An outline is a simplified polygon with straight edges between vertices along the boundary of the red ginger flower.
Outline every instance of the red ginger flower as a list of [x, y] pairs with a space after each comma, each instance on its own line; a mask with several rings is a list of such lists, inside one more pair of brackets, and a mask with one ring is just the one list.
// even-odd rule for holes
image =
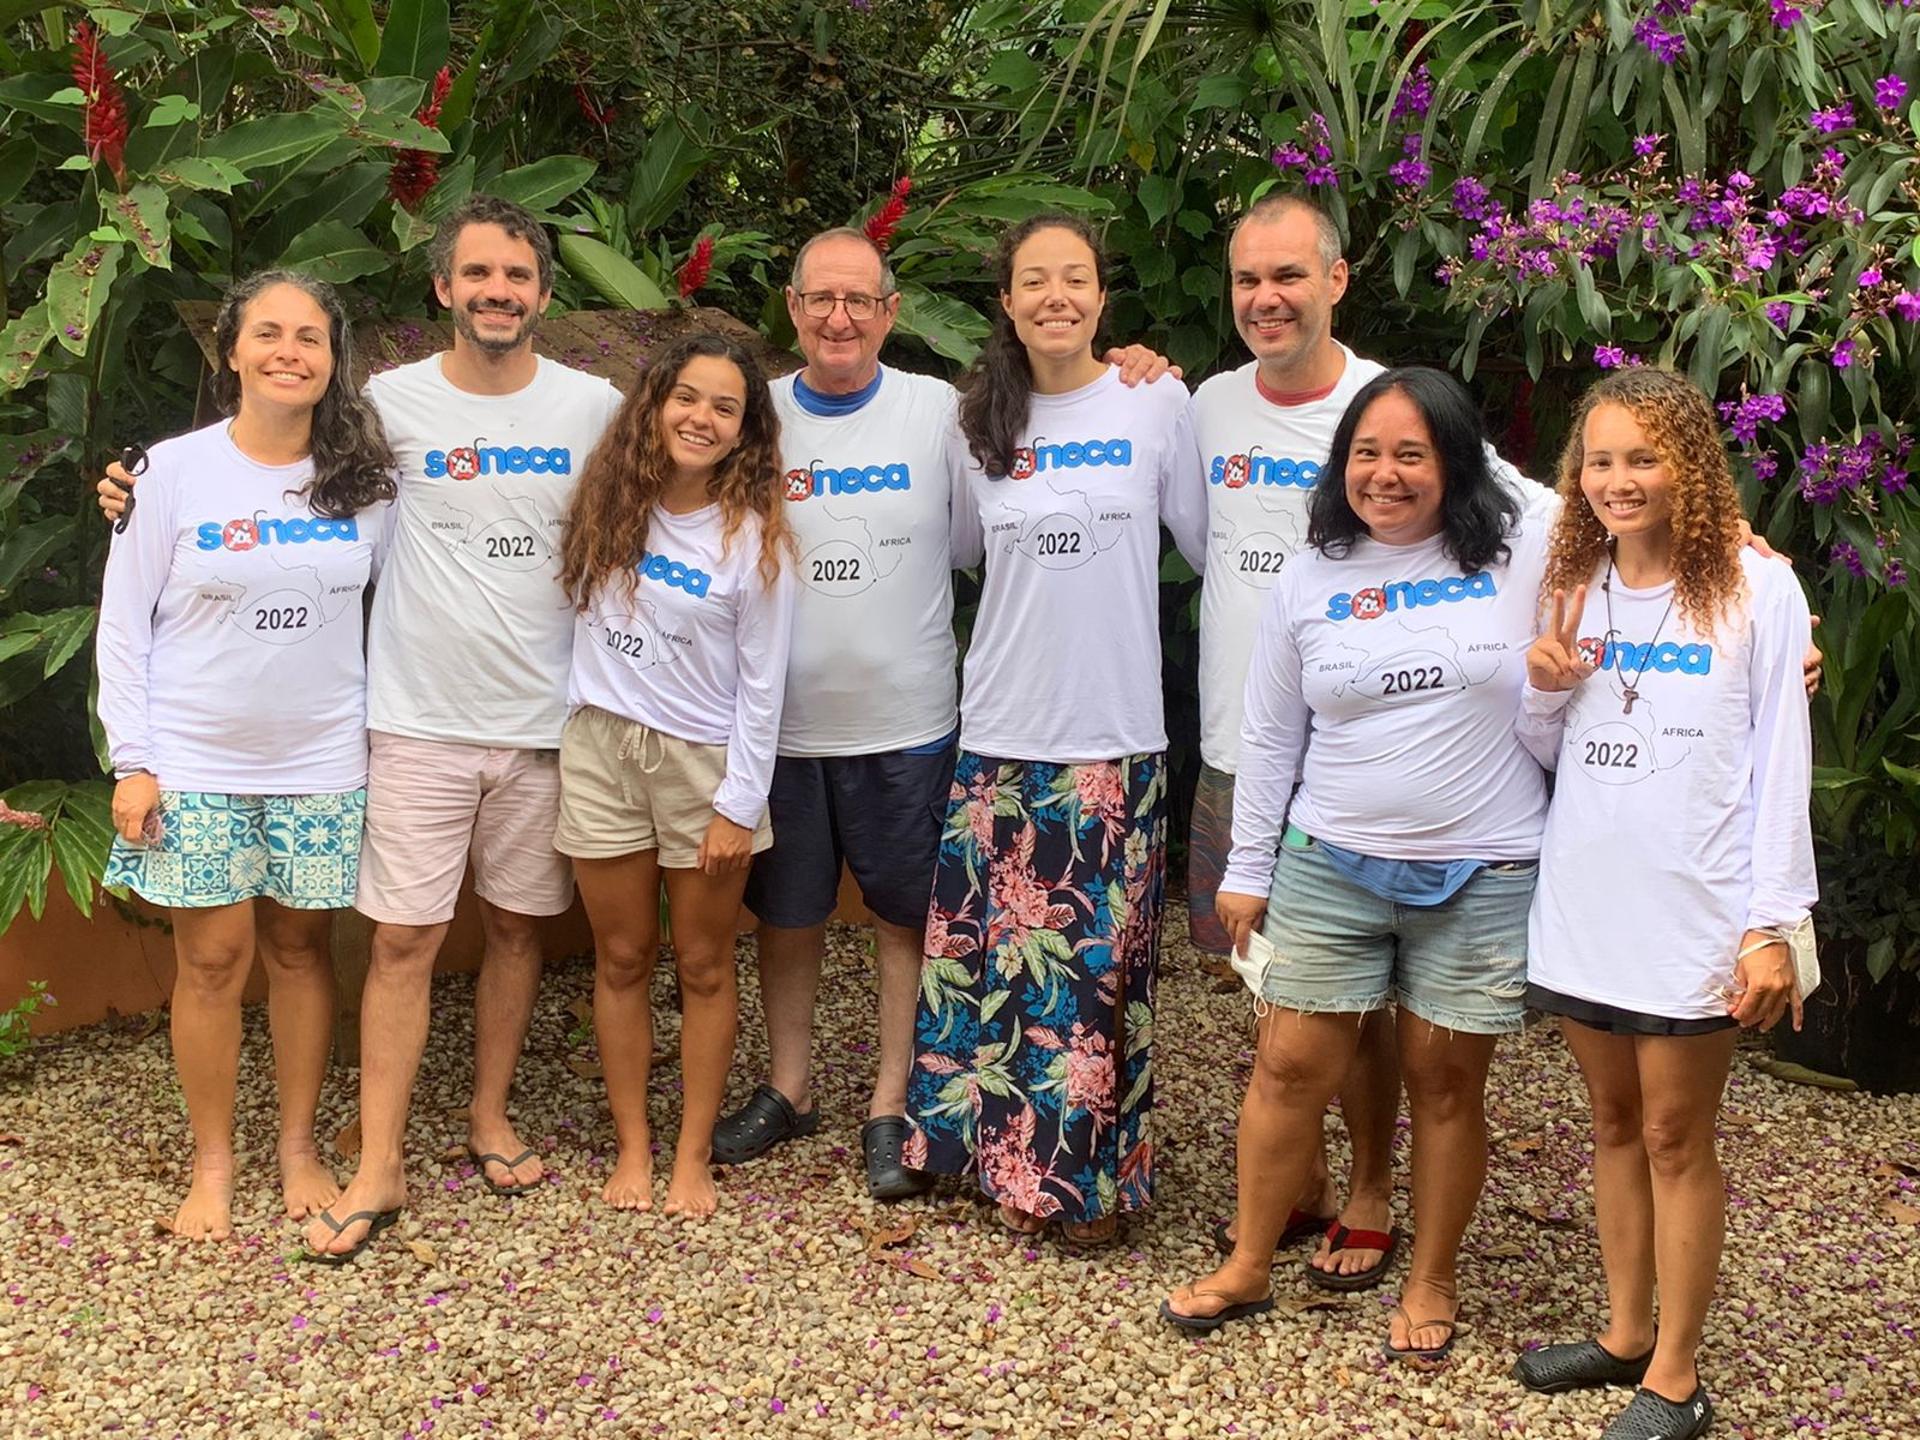
[[911, 177], [901, 176], [894, 182], [887, 202], [865, 223], [865, 234], [883, 253], [888, 247], [890, 238], [909, 208], [907, 199], [912, 187]]
[[83, 138], [90, 160], [97, 162], [104, 160], [121, 186], [125, 184], [124, 151], [129, 132], [128, 112], [124, 95], [91, 24], [83, 20], [74, 27], [75, 53], [73, 76], [84, 97]]
[[714, 238], [710, 235], [703, 235], [698, 240], [678, 272], [678, 287], [680, 296], [684, 299], [689, 298], [705, 284], [711, 272], [714, 247]]
[[618, 107], [611, 103], [603, 106], [597, 102], [585, 84], [575, 84], [573, 91], [577, 106], [584, 119], [603, 130], [607, 128]]
[[[401, 148], [391, 167], [388, 187], [390, 196], [406, 210], [413, 211], [438, 182], [440, 157], [437, 153], [411, 148]], [[435, 77], [430, 100], [416, 113], [416, 119], [424, 125], [433, 126], [437, 124], [452, 83], [451, 67], [443, 66]]]

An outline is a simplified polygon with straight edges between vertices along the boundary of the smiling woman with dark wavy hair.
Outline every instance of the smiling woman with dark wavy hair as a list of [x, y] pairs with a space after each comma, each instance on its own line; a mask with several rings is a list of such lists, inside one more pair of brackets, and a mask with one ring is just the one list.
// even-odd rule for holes
[[172, 1224], [181, 1236], [222, 1238], [231, 1232], [232, 1134], [242, 992], [256, 947], [267, 969], [281, 1119], [280, 1161], [286, 1210], [294, 1218], [322, 1211], [339, 1193], [314, 1144], [314, 1111], [328, 1054], [333, 1003], [328, 912], [353, 903], [365, 807], [367, 690], [360, 602], [384, 548], [394, 461], [373, 411], [352, 386], [346, 314], [332, 288], [303, 275], [271, 270], [241, 281], [226, 295], [217, 319], [215, 397], [231, 418], [153, 446], [149, 469], [107, 560], [99, 627], [100, 711], [118, 781], [113, 800], [115, 838], [105, 880], [170, 908], [179, 965], [171, 1006], [172, 1043], [194, 1139], [192, 1182]]
[[651, 1209], [653, 1176], [647, 1097], [651, 1038], [650, 983], [657, 959], [664, 882], [684, 1014], [681, 1042], [685, 1105], [664, 1209], [698, 1218], [713, 1213], [712, 1142], [738, 1027], [733, 934], [752, 856], [772, 844], [767, 807], [784, 693], [794, 590], [793, 549], [780, 488], [777, 423], [767, 385], [749, 353], [728, 337], [705, 333], [677, 340], [655, 356], [592, 455], [576, 489], [563, 542], [561, 582], [577, 615], [567, 722], [560, 749], [561, 806], [555, 847], [571, 857], [596, 941], [594, 1021], [620, 1153], [602, 1198], [615, 1208]]

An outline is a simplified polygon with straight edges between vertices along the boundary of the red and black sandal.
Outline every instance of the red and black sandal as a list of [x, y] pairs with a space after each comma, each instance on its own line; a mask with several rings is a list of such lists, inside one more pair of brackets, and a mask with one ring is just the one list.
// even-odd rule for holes
[[[1338, 1224], [1337, 1217], [1318, 1216], [1296, 1208], [1291, 1211], [1275, 1247], [1276, 1253], [1289, 1249], [1306, 1239], [1327, 1233], [1329, 1226]], [[1231, 1257], [1236, 1246], [1230, 1232], [1231, 1221], [1220, 1221], [1213, 1227], [1212, 1234], [1218, 1253], [1224, 1257]]]
[[1325, 1229], [1331, 1255], [1349, 1249], [1379, 1249], [1382, 1253], [1380, 1259], [1366, 1269], [1346, 1274], [1322, 1270], [1309, 1260], [1302, 1263], [1309, 1284], [1328, 1291], [1350, 1293], [1374, 1288], [1382, 1282], [1397, 1256], [1403, 1234], [1397, 1226], [1386, 1232], [1351, 1229], [1336, 1220]]

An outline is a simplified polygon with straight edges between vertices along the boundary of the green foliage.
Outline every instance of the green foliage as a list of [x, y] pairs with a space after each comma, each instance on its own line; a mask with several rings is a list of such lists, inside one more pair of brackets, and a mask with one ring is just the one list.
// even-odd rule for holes
[[47, 983], [43, 981], [29, 982], [28, 993], [6, 1010], [0, 1012], [0, 1062], [12, 1059], [26, 1052], [31, 1045], [30, 1020], [39, 1010], [56, 1006], [57, 1002], [53, 996], [47, 993]]

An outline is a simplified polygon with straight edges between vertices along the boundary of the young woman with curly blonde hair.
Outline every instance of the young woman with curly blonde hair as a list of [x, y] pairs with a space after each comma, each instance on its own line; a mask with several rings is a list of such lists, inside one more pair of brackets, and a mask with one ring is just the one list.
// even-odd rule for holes
[[651, 1046], [650, 983], [657, 959], [660, 890], [664, 879], [684, 1012], [682, 1051], [685, 1105], [664, 1211], [698, 1217], [714, 1212], [711, 1145], [738, 1027], [733, 935], [751, 858], [773, 841], [766, 811], [784, 692], [793, 599], [792, 547], [778, 484], [777, 424], [766, 383], [748, 352], [731, 339], [706, 333], [677, 341], [654, 358], [585, 467], [573, 500], [562, 553], [562, 584], [577, 613], [567, 723], [560, 750], [561, 804], [555, 847], [571, 857], [596, 940], [595, 1028], [619, 1145], [619, 1159], [602, 1197], [617, 1208], [651, 1209], [652, 1170], [647, 1098]]
[[1671, 371], [1639, 369], [1608, 376], [1586, 392], [1560, 463], [1561, 515], [1554, 529], [1543, 591], [1549, 622], [1530, 650], [1518, 734], [1541, 763], [1557, 771], [1529, 928], [1528, 1004], [1555, 1015], [1586, 1079], [1595, 1122], [1595, 1205], [1609, 1296], [1609, 1322], [1595, 1339], [1529, 1350], [1514, 1371], [1527, 1387], [1549, 1393], [1605, 1383], [1640, 1387], [1606, 1432], [1607, 1440], [1704, 1436], [1714, 1413], [1695, 1360], [1721, 1257], [1726, 1199], [1713, 1133], [1738, 1029], [1766, 1029], [1801, 1006], [1786, 935], [1806, 920], [1817, 893], [1809, 821], [1810, 731], [1800, 666], [1811, 639], [1808, 607], [1791, 569], [1745, 549], [1741, 510], [1708, 398]]

